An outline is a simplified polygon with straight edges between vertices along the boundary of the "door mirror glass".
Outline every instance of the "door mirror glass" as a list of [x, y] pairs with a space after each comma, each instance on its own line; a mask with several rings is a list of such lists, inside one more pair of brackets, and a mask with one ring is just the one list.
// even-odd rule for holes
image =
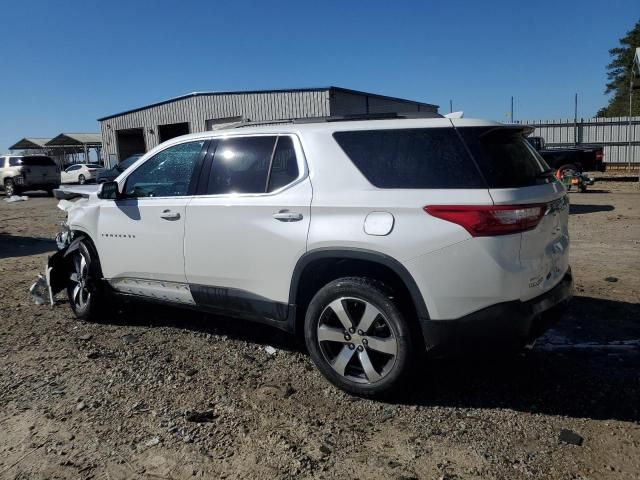
[[102, 188], [98, 194], [98, 197], [102, 199], [115, 200], [119, 198], [120, 194], [119, 190], [118, 183], [114, 181], [109, 181], [111, 182], [106, 182], [102, 184]]

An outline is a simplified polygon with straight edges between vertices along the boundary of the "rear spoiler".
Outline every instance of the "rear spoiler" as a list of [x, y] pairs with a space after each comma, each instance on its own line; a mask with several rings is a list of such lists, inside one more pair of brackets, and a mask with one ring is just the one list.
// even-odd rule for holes
[[53, 190], [54, 198], [61, 200], [70, 200], [76, 198], [89, 198], [92, 193], [96, 193], [98, 191], [99, 187], [95, 185], [87, 185], [87, 186], [61, 187]]

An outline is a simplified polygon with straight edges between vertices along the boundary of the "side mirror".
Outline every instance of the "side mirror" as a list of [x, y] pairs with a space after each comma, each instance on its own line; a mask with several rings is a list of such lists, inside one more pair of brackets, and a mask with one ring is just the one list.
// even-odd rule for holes
[[102, 199], [112, 200], [116, 200], [121, 197], [119, 190], [118, 182], [113, 181], [102, 183], [102, 187], [97, 196]]

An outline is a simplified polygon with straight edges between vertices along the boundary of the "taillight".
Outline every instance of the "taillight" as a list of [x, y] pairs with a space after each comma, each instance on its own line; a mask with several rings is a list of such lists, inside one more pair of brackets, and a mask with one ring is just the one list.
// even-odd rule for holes
[[595, 157], [596, 161], [601, 162], [603, 161], [604, 157], [604, 155], [603, 150], [598, 150], [597, 152], [596, 150]]
[[501, 205], [497, 206], [487, 205], [476, 206], [468, 205], [447, 205], [425, 206], [424, 210], [429, 214], [435, 217], [458, 224], [467, 230], [473, 237], [484, 236], [506, 235], [521, 232], [535, 228], [543, 217], [547, 208], [546, 204], [529, 204], [527, 205]]

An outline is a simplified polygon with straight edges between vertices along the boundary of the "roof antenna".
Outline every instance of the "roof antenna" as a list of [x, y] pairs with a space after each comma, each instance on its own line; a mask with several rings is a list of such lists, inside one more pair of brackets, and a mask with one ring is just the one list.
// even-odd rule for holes
[[444, 115], [444, 118], [453, 119], [458, 119], [463, 118], [464, 114], [464, 112], [462, 111], [455, 111], [457, 112], [453, 112]]

